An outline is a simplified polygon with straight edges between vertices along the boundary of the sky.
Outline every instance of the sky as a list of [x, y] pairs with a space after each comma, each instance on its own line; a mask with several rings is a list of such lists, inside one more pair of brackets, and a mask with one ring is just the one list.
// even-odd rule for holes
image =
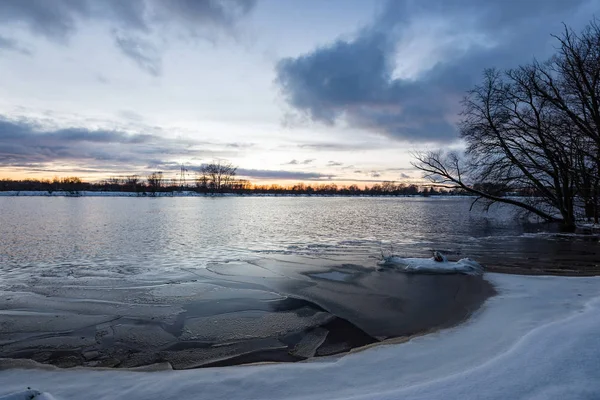
[[557, 43], [550, 34], [560, 34], [564, 24], [580, 31], [600, 9], [600, 0], [115, 0], [1, 0], [0, 5], [0, 178], [50, 178], [56, 176], [78, 176], [91, 181], [109, 177], [162, 171], [175, 178], [184, 164], [190, 175], [204, 163], [225, 159], [238, 166], [238, 175], [257, 183], [355, 183], [361, 185], [385, 180], [417, 182], [422, 175], [411, 166], [411, 152], [426, 149], [461, 149], [457, 126], [464, 93], [480, 81], [484, 68], [509, 68], [551, 55]]

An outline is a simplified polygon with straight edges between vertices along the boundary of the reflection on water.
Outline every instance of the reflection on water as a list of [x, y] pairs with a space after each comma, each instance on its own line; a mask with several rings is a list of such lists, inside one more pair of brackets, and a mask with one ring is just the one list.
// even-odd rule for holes
[[549, 226], [519, 223], [509, 208], [497, 208], [488, 213], [469, 212], [470, 199], [380, 198], [275, 198], [232, 197], [219, 198], [0, 198], [0, 356], [30, 358], [63, 366], [134, 366], [168, 360], [176, 369], [267, 360], [293, 361], [313, 356], [334, 354], [390, 337], [410, 335], [464, 320], [492, 291], [480, 277], [413, 275], [375, 268], [381, 254], [391, 252], [404, 257], [429, 256], [434, 248], [447, 254], [450, 259], [469, 257], [494, 268], [594, 268], [599, 261], [597, 240], [545, 233]]
[[380, 256], [382, 252], [392, 251], [401, 256], [429, 255], [432, 249], [439, 249], [451, 255], [478, 258], [485, 264], [532, 267], [544, 267], [593, 264], [598, 253], [597, 242], [589, 242], [571, 237], [551, 237], [530, 235], [551, 229], [547, 225], [523, 224], [515, 220], [514, 210], [509, 207], [496, 207], [487, 213], [477, 210], [469, 212], [471, 199], [457, 198], [434, 199], [420, 198], [288, 198], [227, 197], [217, 198], [0, 198], [0, 264], [19, 269], [30, 265], [50, 269], [56, 266], [66, 270], [71, 265], [81, 268], [117, 269], [134, 274], [158, 268], [163, 272], [183, 267], [202, 268], [210, 262], [258, 257], [264, 253], [279, 253], [327, 256], [352, 254], [359, 258]]

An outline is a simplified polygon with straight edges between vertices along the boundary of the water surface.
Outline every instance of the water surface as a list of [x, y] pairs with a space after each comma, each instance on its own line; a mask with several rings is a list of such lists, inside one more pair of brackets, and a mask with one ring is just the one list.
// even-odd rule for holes
[[492, 268], [552, 268], [593, 267], [598, 257], [598, 242], [544, 233], [551, 227], [519, 222], [510, 208], [494, 208], [491, 212], [469, 211], [469, 198], [356, 198], [324, 197], [126, 198], [12, 198], [0, 199], [0, 356], [30, 358], [63, 366], [136, 366], [167, 360], [176, 368], [271, 360], [288, 361], [338, 353], [391, 337], [406, 336], [454, 324], [466, 318], [492, 291], [481, 277], [414, 275], [376, 268], [382, 254], [418, 257], [439, 249], [454, 259], [469, 256]]

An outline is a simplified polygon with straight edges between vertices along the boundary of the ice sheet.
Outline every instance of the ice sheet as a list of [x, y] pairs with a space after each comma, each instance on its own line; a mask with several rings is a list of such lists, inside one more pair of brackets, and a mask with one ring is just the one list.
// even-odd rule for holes
[[482, 310], [462, 325], [413, 339], [405, 343], [376, 347], [340, 358], [327, 358], [305, 363], [264, 365], [181, 371], [143, 372], [83, 370], [1, 370], [0, 375], [0, 395], [25, 390], [28, 386], [51, 393], [59, 400], [90, 399], [126, 399], [131, 400], [195, 398], [228, 399], [454, 399], [600, 399], [600, 371], [597, 366], [600, 355], [600, 278], [572, 278], [487, 274], [488, 278], [496, 285], [499, 295], [489, 300]]

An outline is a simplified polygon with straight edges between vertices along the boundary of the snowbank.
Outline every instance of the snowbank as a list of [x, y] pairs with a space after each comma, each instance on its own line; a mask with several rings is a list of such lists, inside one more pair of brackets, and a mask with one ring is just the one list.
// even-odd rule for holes
[[459, 273], [471, 275], [479, 275], [483, 273], [483, 267], [478, 263], [468, 258], [462, 259], [456, 262], [452, 262], [446, 260], [439, 262], [433, 258], [405, 258], [394, 256], [389, 256], [378, 264], [385, 267], [394, 267], [406, 272], [421, 273]]
[[29, 386], [51, 393], [59, 400], [92, 399], [126, 399], [130, 400], [198, 398], [213, 399], [429, 399], [528, 399], [535, 400], [600, 399], [600, 370], [597, 363], [600, 358], [600, 278], [580, 278], [519, 276], [486, 274], [496, 286], [500, 294], [492, 298], [466, 324], [413, 339], [406, 343], [375, 347], [339, 358], [318, 359], [311, 362], [291, 364], [278, 364], [179, 371], [145, 372], [77, 370], [0, 370], [0, 394], [22, 391]]

